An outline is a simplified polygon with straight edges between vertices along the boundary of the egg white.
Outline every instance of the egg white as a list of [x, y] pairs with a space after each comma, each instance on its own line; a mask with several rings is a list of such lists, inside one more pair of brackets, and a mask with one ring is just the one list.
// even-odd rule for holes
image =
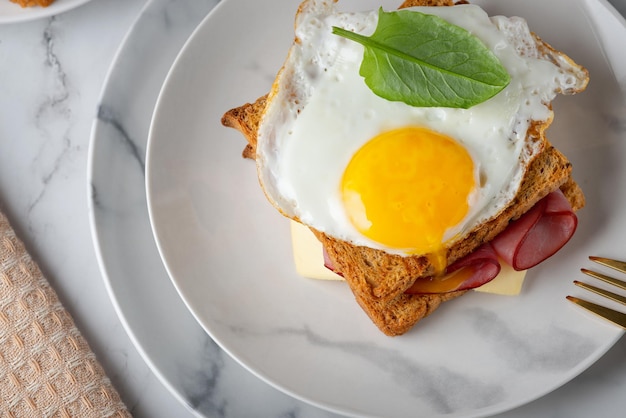
[[339, 239], [398, 254], [405, 254], [407, 249], [388, 248], [363, 236], [350, 223], [343, 207], [339, 187], [344, 170], [356, 151], [381, 132], [407, 126], [421, 126], [445, 134], [461, 143], [468, 151], [474, 162], [477, 187], [470, 197], [470, 209], [464, 221], [448, 229], [444, 239], [448, 244], [502, 211], [516, 194], [528, 162], [540, 150], [525, 138], [531, 120], [544, 121], [553, 117], [549, 104], [557, 92], [570, 88], [575, 81], [564, 67], [538, 58], [536, 43], [523, 19], [499, 17], [491, 18], [478, 6], [462, 5], [451, 7], [420, 7], [411, 9], [437, 16], [466, 29], [479, 38], [495, 53], [511, 76], [511, 82], [503, 91], [491, 99], [468, 109], [420, 108], [379, 98], [367, 87], [358, 72], [364, 52], [361, 45], [332, 34], [332, 25], [370, 36], [377, 26], [378, 12], [338, 13], [333, 2], [313, 0], [304, 2], [296, 19], [296, 39], [275, 82], [259, 129], [256, 158], [260, 181], [270, 201], [285, 215]]

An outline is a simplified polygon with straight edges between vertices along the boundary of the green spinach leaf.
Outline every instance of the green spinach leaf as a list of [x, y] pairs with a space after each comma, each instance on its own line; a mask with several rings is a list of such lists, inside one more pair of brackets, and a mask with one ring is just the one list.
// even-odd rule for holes
[[499, 60], [482, 41], [466, 30], [435, 16], [409, 10], [386, 12], [380, 8], [377, 28], [370, 38], [338, 27], [333, 27], [333, 33], [362, 44], [365, 50], [359, 73], [374, 93], [390, 101], [401, 101], [413, 106], [468, 108], [491, 98], [507, 86], [510, 81], [510, 76]]

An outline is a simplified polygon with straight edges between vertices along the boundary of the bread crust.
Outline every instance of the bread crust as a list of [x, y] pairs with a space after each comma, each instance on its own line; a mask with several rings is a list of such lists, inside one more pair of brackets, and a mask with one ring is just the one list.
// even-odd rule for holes
[[34, 7], [38, 6], [43, 7], [47, 7], [55, 1], [53, 0], [10, 0], [11, 2], [19, 4], [20, 6], [24, 8], [29, 7]]
[[[405, 256], [390, 254], [380, 250], [362, 246], [356, 246], [348, 242], [336, 239], [311, 228], [316, 237], [321, 241], [336, 269], [342, 273], [359, 304], [381, 331], [390, 336], [401, 335], [439, 307], [441, 303], [463, 295], [465, 291], [428, 295], [409, 295], [404, 293], [417, 279], [430, 276], [434, 273], [434, 269], [426, 255]], [[585, 205], [584, 194], [571, 176], [572, 166], [565, 156], [550, 144], [544, 134], [552, 120], [538, 122], [533, 120], [527, 135], [538, 151], [530, 162], [516, 196], [498, 215], [480, 225], [447, 249], [448, 265], [472, 252], [481, 245], [490, 241], [507, 227], [510, 222], [518, 218], [549, 193], [560, 188], [576, 211]], [[223, 125], [239, 130], [248, 141], [242, 155], [246, 158], [255, 159], [257, 139], [257, 132], [268, 98], [265, 94], [255, 101], [227, 111], [222, 118]], [[536, 37], [540, 53], [552, 60], [565, 60], [573, 64], [569, 58]], [[455, 2], [448, 0], [407, 0], [399, 7], [426, 6], [453, 6]], [[570, 95], [578, 91], [561, 92]], [[584, 67], [576, 66], [585, 72]]]

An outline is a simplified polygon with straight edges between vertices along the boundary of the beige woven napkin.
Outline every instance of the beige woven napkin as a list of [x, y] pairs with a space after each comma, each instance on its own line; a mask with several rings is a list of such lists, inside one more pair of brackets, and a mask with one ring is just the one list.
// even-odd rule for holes
[[0, 212], [0, 417], [23, 417], [131, 417], [129, 413], [86, 342], [75, 325], [72, 318], [60, 303], [57, 296], [14, 232], [4, 215]]

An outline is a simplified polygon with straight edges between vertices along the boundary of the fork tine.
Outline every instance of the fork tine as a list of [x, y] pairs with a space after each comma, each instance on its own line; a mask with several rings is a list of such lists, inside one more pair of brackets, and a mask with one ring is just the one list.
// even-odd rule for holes
[[592, 285], [587, 284], [576, 280], [575, 279], [574, 284], [582, 288], [622, 304], [626, 305], [626, 297], [620, 295], [597, 287]]
[[610, 259], [601, 257], [591, 256], [589, 258], [590, 260], [602, 265], [612, 268], [623, 273], [626, 273], [626, 262]]
[[570, 296], [565, 297], [570, 301], [607, 320], [625, 329], [626, 329], [626, 314], [611, 309], [585, 300]]
[[581, 272], [590, 276], [598, 279], [615, 286], [621, 289], [626, 290], [626, 282], [597, 272], [582, 268]]

